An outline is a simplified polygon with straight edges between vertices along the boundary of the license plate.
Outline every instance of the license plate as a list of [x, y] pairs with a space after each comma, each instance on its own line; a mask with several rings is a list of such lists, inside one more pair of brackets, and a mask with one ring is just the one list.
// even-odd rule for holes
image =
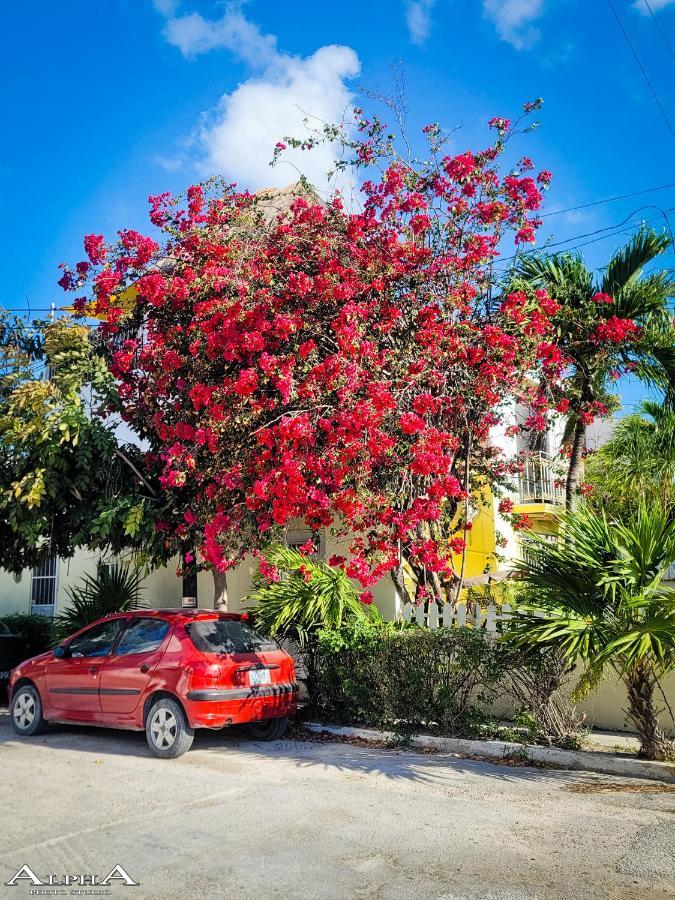
[[253, 670], [249, 671], [249, 682], [251, 686], [256, 686], [270, 684], [271, 680], [270, 671], [267, 669], [262, 669], [258, 670]]

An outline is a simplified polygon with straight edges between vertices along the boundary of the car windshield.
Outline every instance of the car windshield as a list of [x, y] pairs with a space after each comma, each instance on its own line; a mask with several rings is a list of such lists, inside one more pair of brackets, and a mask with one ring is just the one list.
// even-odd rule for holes
[[268, 638], [264, 638], [243, 622], [238, 620], [216, 619], [194, 621], [186, 625], [186, 630], [197, 649], [204, 653], [219, 654], [246, 653], [262, 651], [270, 651], [278, 649], [277, 645]]

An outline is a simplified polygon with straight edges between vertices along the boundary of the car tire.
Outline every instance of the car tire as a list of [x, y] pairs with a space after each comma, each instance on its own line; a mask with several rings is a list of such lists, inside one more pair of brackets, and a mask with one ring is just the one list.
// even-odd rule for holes
[[256, 740], [265, 741], [271, 741], [280, 739], [285, 735], [289, 720], [287, 716], [280, 718], [271, 718], [256, 722], [251, 722], [246, 724], [246, 730], [250, 736]]
[[182, 708], [176, 701], [168, 697], [164, 697], [155, 702], [147, 713], [146, 720], [146, 735], [148, 746], [156, 756], [167, 759], [179, 757], [188, 751], [192, 745], [194, 738], [194, 731], [188, 723]]
[[30, 736], [38, 734], [43, 731], [47, 723], [43, 716], [41, 699], [37, 688], [30, 684], [24, 684], [15, 689], [11, 704], [10, 713], [12, 724], [16, 733], [22, 736]]

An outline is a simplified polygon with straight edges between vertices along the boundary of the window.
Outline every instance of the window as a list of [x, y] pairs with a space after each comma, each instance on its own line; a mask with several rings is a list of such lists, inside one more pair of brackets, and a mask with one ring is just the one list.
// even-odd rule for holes
[[123, 635], [115, 652], [115, 656], [143, 653], [149, 653], [159, 648], [169, 631], [170, 623], [160, 618], [133, 618]]
[[298, 550], [309, 541], [312, 541], [314, 546], [314, 552], [310, 554], [310, 558], [316, 561], [322, 558], [324, 551], [324, 537], [323, 530], [317, 533], [313, 533], [308, 529], [291, 530], [286, 536], [286, 546], [292, 549]]
[[204, 653], [219, 654], [246, 653], [275, 650], [279, 649], [277, 644], [259, 635], [245, 623], [237, 620], [212, 619], [193, 622], [186, 625], [186, 630], [197, 649]]
[[40, 565], [33, 568], [31, 584], [31, 606], [38, 609], [36, 611], [51, 612], [46, 608], [54, 606], [56, 595], [57, 573], [57, 557], [49, 557]]
[[120, 575], [122, 568], [122, 564], [120, 560], [113, 558], [99, 564], [101, 570], [105, 571], [106, 574], [112, 578]]
[[113, 645], [125, 621], [124, 619], [118, 618], [103, 622], [91, 628], [74, 638], [68, 645], [68, 655], [72, 657], [96, 657], [109, 655]]

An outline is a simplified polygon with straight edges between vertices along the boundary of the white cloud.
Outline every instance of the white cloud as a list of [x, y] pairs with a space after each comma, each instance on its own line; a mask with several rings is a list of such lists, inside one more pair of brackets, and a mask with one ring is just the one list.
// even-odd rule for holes
[[431, 13], [436, 0], [407, 0], [406, 7], [406, 21], [410, 36], [411, 41], [416, 44], [423, 44], [428, 37], [431, 29]]
[[539, 30], [531, 24], [542, 15], [544, 2], [540, 0], [483, 0], [483, 15], [494, 23], [498, 36], [519, 50], [531, 47], [539, 37]]
[[[203, 113], [191, 144], [191, 152], [197, 156], [191, 161], [203, 177], [219, 174], [245, 188], [282, 187], [297, 181], [300, 172], [321, 191], [329, 187], [326, 176], [335, 164], [335, 148], [321, 144], [310, 151], [288, 150], [274, 169], [269, 166], [275, 143], [287, 135], [302, 138], [307, 135], [305, 117], [315, 127], [340, 121], [355, 101], [347, 82], [360, 72], [360, 63], [356, 52], [347, 46], [325, 45], [306, 57], [297, 57], [278, 51], [276, 37], [264, 34], [241, 13], [241, 3], [229, 3], [220, 19], [207, 20], [197, 13], [174, 17], [170, 13], [163, 29], [166, 39], [188, 59], [210, 50], [225, 49], [245, 62], [256, 73], [221, 97], [215, 108]], [[351, 178], [344, 178], [339, 186], [348, 191], [354, 186]], [[160, 165], [175, 165], [175, 158], [171, 156], [158, 161]], [[168, 0], [154, 0], [156, 5]]]
[[222, 174], [248, 188], [281, 187], [297, 180], [299, 171], [321, 190], [327, 187], [326, 175], [334, 166], [334, 148], [329, 145], [321, 145], [309, 151], [292, 150], [284, 153], [281, 162], [274, 168], [268, 167], [274, 144], [286, 135], [302, 138], [307, 133], [303, 120], [308, 116], [316, 120], [314, 125], [338, 121], [353, 101], [345, 80], [358, 74], [360, 67], [357, 55], [348, 47], [332, 45], [322, 47], [309, 57], [303, 59], [280, 55], [262, 77], [250, 79], [223, 96], [209, 123], [200, 130], [199, 142], [205, 154], [198, 166], [202, 175]]
[[[675, 0], [650, 0], [649, 4], [654, 12], [665, 8], [675, 3]], [[633, 7], [646, 16], [650, 15], [649, 9], [644, 0], [635, 0]]]
[[157, 12], [167, 17], [174, 15], [179, 5], [179, 0], [152, 0], [153, 5]]
[[263, 35], [257, 26], [246, 19], [238, 7], [232, 5], [227, 7], [222, 17], [217, 20], [207, 20], [198, 13], [194, 13], [176, 18], [169, 18], [164, 29], [164, 34], [169, 43], [178, 48], [183, 55], [189, 58], [208, 51], [221, 48], [228, 50], [252, 66], [259, 66], [272, 62], [277, 55], [276, 38], [271, 35]]

